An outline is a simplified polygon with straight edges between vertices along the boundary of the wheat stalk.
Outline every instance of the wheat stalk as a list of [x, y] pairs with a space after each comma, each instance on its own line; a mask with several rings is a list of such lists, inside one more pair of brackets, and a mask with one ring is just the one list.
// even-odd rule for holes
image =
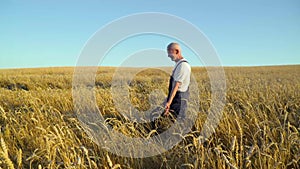
[[0, 141], [1, 146], [0, 157], [1, 157], [3, 158], [5, 163], [9, 169], [14, 169], [14, 166], [12, 162], [9, 157], [8, 152], [8, 151], [7, 147], [3, 138], [1, 136]]

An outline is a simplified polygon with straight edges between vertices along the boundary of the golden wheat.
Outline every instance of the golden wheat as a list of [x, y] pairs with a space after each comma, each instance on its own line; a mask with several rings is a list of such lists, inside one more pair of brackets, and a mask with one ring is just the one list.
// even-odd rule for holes
[[[166, 153], [151, 157], [141, 158], [120, 157], [109, 152], [92, 141], [84, 130], [75, 114], [72, 95], [72, 82], [73, 68], [16, 69], [0, 70], [0, 129], [1, 133], [0, 168], [129, 168], [241, 168], [275, 168], [279, 169], [290, 168], [299, 168], [300, 158], [300, 81], [299, 77], [300, 65], [293, 66], [255, 67], [228, 67], [224, 68], [226, 74], [227, 96], [222, 118], [212, 137], [204, 138], [199, 134], [206, 120], [211, 101], [211, 93], [209, 77], [205, 68], [193, 68], [192, 72], [197, 81], [199, 90], [199, 109], [198, 116], [192, 131], [184, 135], [180, 132], [175, 134], [183, 140]], [[132, 122], [122, 116], [115, 107], [110, 88], [115, 68], [99, 68], [96, 78], [95, 89], [97, 104], [105, 120], [104, 122], [90, 124], [108, 131], [115, 130], [129, 137], [143, 137], [147, 139], [161, 132], [157, 130], [149, 130], [150, 126]], [[157, 89], [167, 94], [168, 74], [156, 69], [148, 69], [139, 73], [129, 84], [130, 102], [139, 110], [147, 110], [150, 106], [148, 98], [151, 93]], [[160, 124], [168, 128], [172, 123], [164, 119]]]

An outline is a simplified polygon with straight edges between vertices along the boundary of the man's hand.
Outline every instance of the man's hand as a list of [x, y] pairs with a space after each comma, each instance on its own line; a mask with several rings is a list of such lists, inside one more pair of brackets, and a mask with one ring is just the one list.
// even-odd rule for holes
[[171, 104], [173, 99], [175, 96], [180, 84], [182, 84], [180, 82], [176, 82], [174, 87], [171, 92], [170, 98], [169, 99], [165, 105], [165, 111], [164, 115], [167, 116], [168, 116], [170, 107]]
[[165, 105], [165, 111], [164, 115], [167, 116], [169, 115], [169, 113], [171, 102], [167, 102]]

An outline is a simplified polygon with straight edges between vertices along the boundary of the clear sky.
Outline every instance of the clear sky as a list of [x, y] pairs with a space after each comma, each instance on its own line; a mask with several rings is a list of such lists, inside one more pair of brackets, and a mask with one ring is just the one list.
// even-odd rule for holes
[[[300, 0], [228, 0], [224, 1], [178, 0], [109, 0], [105, 1], [53, 0], [40, 1], [36, 0], [19, 1], [15, 0], [1, 0], [0, 5], [0, 68], [33, 67], [64, 66], [75, 66], [79, 55], [84, 45], [93, 34], [102, 27], [114, 20], [127, 15], [144, 12], [162, 12], [178, 16], [197, 26], [208, 38], [214, 46], [219, 56], [222, 65], [227, 66], [276, 65], [289, 64], [300, 64]], [[137, 37], [135, 40], [124, 42], [125, 48], [117, 48], [108, 55], [101, 65], [119, 66], [118, 60], [124, 58], [129, 49], [133, 50], [138, 45], [143, 48], [152, 47], [164, 50], [170, 38], [154, 36]], [[197, 66], [202, 64], [195, 61], [192, 65]], [[183, 55], [192, 56], [187, 50]], [[146, 42], [141, 46], [140, 41]]]

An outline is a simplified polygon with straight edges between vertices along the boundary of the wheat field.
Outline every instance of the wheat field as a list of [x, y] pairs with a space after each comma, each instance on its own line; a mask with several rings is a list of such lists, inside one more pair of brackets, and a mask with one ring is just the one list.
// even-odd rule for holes
[[[193, 67], [192, 72], [198, 83], [200, 103], [198, 117], [192, 131], [183, 136], [183, 140], [167, 152], [152, 157], [142, 158], [121, 157], [107, 151], [93, 142], [84, 131], [74, 112], [74, 108], [72, 96], [72, 81], [74, 68], [70, 67], [56, 68], [0, 69], [0, 168], [84, 168], [130, 168], [137, 169], [182, 168], [225, 169], [229, 168], [256, 169], [271, 169], [300, 168], [300, 65], [293, 65], [289, 66], [237, 67], [224, 67], [227, 88], [226, 97], [226, 104], [223, 111], [223, 116], [214, 133], [202, 145], [198, 141], [197, 134], [201, 129], [206, 117], [206, 113], [210, 107], [210, 82], [205, 68]], [[110, 92], [112, 77], [116, 68], [110, 67], [100, 67], [97, 72], [95, 87], [97, 104], [102, 114], [113, 129], [123, 134], [138, 137], [143, 137], [151, 134], [129, 121], [125, 120], [120, 113], [115, 109]], [[148, 97], [152, 90], [160, 89], [166, 93], [169, 75], [156, 69], [149, 69], [138, 74], [131, 83], [130, 100], [133, 105], [141, 110], [149, 109]]]

